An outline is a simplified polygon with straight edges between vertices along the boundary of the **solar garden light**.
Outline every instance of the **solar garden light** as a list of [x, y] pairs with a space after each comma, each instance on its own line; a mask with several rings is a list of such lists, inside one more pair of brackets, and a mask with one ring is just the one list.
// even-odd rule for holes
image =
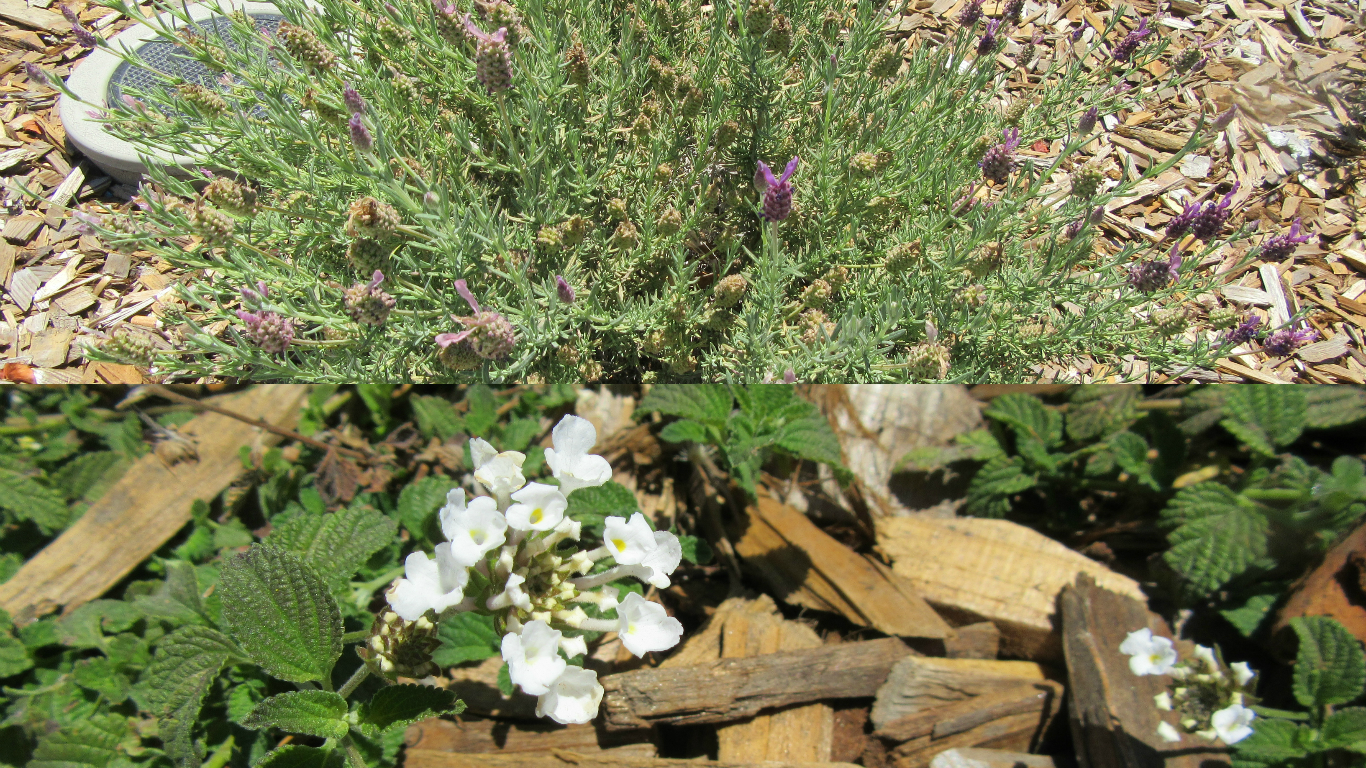
[[[176, 175], [189, 176], [193, 161], [187, 157], [168, 152], [147, 156], [128, 143], [112, 135], [97, 117], [100, 109], [118, 102], [127, 88], [144, 89], [157, 85], [158, 77], [146, 68], [130, 64], [108, 49], [97, 48], [72, 71], [59, 102], [59, 116], [73, 145], [109, 176], [124, 184], [136, 184], [147, 170], [149, 162], [170, 166]], [[215, 73], [185, 53], [181, 45], [164, 39], [152, 25], [138, 23], [109, 40], [109, 47], [135, 55], [156, 71], [179, 76], [190, 82], [215, 90], [221, 89]], [[225, 46], [236, 49], [237, 45], [228, 32], [232, 23], [224, 14], [238, 10], [253, 18], [261, 31], [274, 35], [284, 17], [272, 3], [219, 0], [213, 5], [191, 5], [184, 9], [201, 34], [220, 36]], [[159, 15], [156, 24], [167, 29], [185, 28], [185, 21], [166, 11]]]

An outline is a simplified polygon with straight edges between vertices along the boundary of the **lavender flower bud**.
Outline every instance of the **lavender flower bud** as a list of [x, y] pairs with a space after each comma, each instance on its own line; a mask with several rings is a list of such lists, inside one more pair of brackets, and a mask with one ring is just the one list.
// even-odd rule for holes
[[568, 75], [568, 82], [580, 87], [588, 85], [590, 74], [590, 63], [586, 52], [581, 42], [575, 41], [566, 54], [566, 67]]
[[349, 236], [381, 239], [392, 235], [401, 223], [400, 214], [393, 206], [370, 196], [365, 196], [355, 201], [349, 206], [346, 232]]
[[1274, 357], [1288, 357], [1301, 347], [1317, 339], [1318, 332], [1310, 329], [1297, 329], [1293, 326], [1274, 332], [1263, 341], [1263, 350], [1268, 354]]
[[1072, 195], [1080, 200], [1088, 200], [1095, 196], [1104, 177], [1099, 168], [1091, 163], [1086, 163], [1072, 177], [1071, 189]]
[[1153, 260], [1135, 263], [1130, 269], [1127, 282], [1130, 287], [1143, 293], [1149, 294], [1167, 286], [1171, 279], [1168, 261], [1160, 260]]
[[1218, 115], [1211, 125], [1215, 132], [1220, 132], [1227, 129], [1236, 113], [1236, 107], [1230, 107], [1228, 110]]
[[351, 139], [357, 150], [363, 152], [368, 152], [372, 150], [373, 146], [373, 138], [369, 130], [362, 120], [361, 115], [357, 114], [353, 114], [348, 123]]
[[256, 313], [238, 310], [236, 315], [246, 324], [247, 337], [252, 343], [268, 354], [284, 354], [296, 335], [292, 319], [286, 318], [273, 311], [263, 311]]
[[1099, 116], [1098, 108], [1094, 106], [1085, 112], [1079, 120], [1078, 129], [1078, 134], [1082, 136], [1087, 136], [1095, 130]]
[[1000, 41], [998, 35], [1000, 24], [1000, 20], [991, 20], [987, 25], [985, 30], [979, 41], [977, 49], [978, 56], [987, 56], [994, 52]]
[[1086, 27], [1082, 25], [1072, 32], [1071, 37], [1071, 42], [1074, 44], [1078, 42], [1083, 35]]
[[311, 30], [288, 22], [281, 22], [277, 35], [283, 46], [295, 59], [316, 69], [325, 70], [332, 68], [336, 60], [336, 55], [322, 43]]
[[1184, 330], [1188, 321], [1188, 315], [1184, 307], [1177, 306], [1159, 309], [1151, 313], [1149, 319], [1160, 335], [1167, 337], [1175, 336]]
[[1023, 0], [1006, 0], [1002, 10], [1003, 19], [1013, 24], [1019, 24], [1022, 18], [1023, 8], [1024, 4]]
[[714, 289], [715, 302], [718, 307], [727, 308], [735, 306], [740, 302], [748, 288], [748, 282], [742, 275], [732, 274], [718, 281]]
[[384, 325], [396, 302], [392, 296], [378, 287], [384, 280], [383, 272], [376, 270], [369, 284], [357, 284], [346, 291], [343, 297], [343, 310], [355, 321], [363, 325], [378, 326]]
[[1086, 219], [1076, 219], [1068, 224], [1064, 230], [1064, 237], [1069, 241], [1076, 239], [1081, 233], [1085, 227]]
[[1196, 237], [1207, 242], [1218, 237], [1232, 212], [1230, 205], [1233, 196], [1237, 191], [1241, 182], [1235, 182], [1233, 187], [1217, 205], [1213, 203], [1206, 203], [1205, 207], [1192, 219], [1190, 225], [1191, 233]]
[[343, 101], [348, 111], [355, 115], [364, 113], [366, 109], [366, 102], [354, 87], [348, 84], [344, 87], [343, 94]]
[[1291, 228], [1287, 234], [1275, 236], [1269, 239], [1263, 244], [1260, 256], [1263, 260], [1274, 262], [1282, 262], [1293, 254], [1298, 244], [1308, 242], [1311, 238], [1306, 234], [1299, 234], [1301, 219], [1297, 218], [1292, 224]]
[[46, 86], [50, 85], [47, 75], [42, 69], [32, 62], [25, 62], [23, 66], [26, 75], [31, 82], [37, 85]]
[[558, 297], [563, 304], [573, 304], [576, 298], [576, 294], [574, 290], [563, 276], [556, 274], [556, 289]]
[[[1245, 320], [1236, 327], [1228, 331], [1225, 335], [1224, 342], [1236, 346], [1245, 344], [1257, 338], [1257, 332], [1262, 318], [1252, 315]], [[1211, 313], [1211, 321], [1215, 314]]]
[[1019, 147], [1019, 131], [1016, 127], [1003, 132], [1004, 142], [993, 147], [986, 152], [979, 163], [979, 167], [982, 171], [985, 178], [1003, 185], [1008, 179], [1009, 174], [1015, 167], [1014, 151]]
[[90, 49], [94, 49], [98, 44], [98, 40], [95, 35], [84, 26], [78, 19], [74, 12], [64, 6], [63, 9], [67, 16], [67, 20], [71, 23], [71, 30], [76, 39], [77, 44], [83, 48]]
[[797, 168], [800, 159], [794, 156], [788, 164], [780, 178], [775, 178], [768, 166], [760, 160], [755, 177], [756, 186], [764, 189], [763, 200], [764, 219], [771, 222], [782, 221], [790, 215], [791, 209], [792, 188], [789, 180]]
[[982, 17], [982, 4], [983, 0], [971, 0], [960, 12], [957, 20], [960, 25], [964, 27], [971, 28]]
[[[466, 327], [462, 332], [441, 334], [435, 337], [435, 343], [444, 350], [463, 343], [480, 358], [493, 360], [505, 358], [512, 350], [515, 344], [515, 332], [509, 321], [496, 311], [482, 309], [469, 290], [464, 279], [455, 281], [456, 290], [474, 312], [473, 316], [461, 317], [452, 315], [453, 319]], [[454, 368], [443, 356], [442, 363]], [[459, 350], [454, 355], [458, 356]]]
[[1118, 63], [1127, 63], [1143, 39], [1153, 32], [1147, 27], [1148, 18], [1140, 19], [1140, 27], [1129, 33], [1117, 44], [1112, 49], [1111, 54], [1113, 59]]

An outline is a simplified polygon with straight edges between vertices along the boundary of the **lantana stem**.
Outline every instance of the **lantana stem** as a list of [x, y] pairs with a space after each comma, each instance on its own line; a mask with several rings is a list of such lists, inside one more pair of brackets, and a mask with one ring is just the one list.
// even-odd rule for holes
[[362, 663], [360, 666], [342, 686], [337, 690], [337, 694], [346, 699], [365, 679], [369, 675], [369, 664]]

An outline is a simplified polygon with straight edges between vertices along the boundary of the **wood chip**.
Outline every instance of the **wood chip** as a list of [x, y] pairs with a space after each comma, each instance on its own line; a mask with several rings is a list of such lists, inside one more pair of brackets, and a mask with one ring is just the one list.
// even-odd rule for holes
[[30, 215], [22, 215], [11, 219], [5, 225], [3, 231], [0, 231], [0, 236], [12, 243], [23, 245], [29, 242], [43, 222], [41, 217]]
[[35, 367], [44, 368], [54, 368], [65, 363], [71, 342], [75, 335], [73, 331], [50, 328], [34, 336], [29, 352], [30, 361]]
[[41, 280], [36, 273], [33, 268], [25, 268], [13, 274], [8, 291], [11, 298], [23, 311], [27, 312], [32, 303], [33, 297], [41, 285]]
[[1271, 295], [1266, 291], [1234, 284], [1218, 287], [1218, 292], [1227, 300], [1258, 306], [1269, 306], [1272, 300]]
[[0, 0], [0, 18], [18, 25], [40, 30], [52, 34], [63, 34], [69, 32], [71, 28], [69, 23], [60, 14], [32, 8], [20, 0]]
[[1314, 343], [1306, 346], [1296, 352], [1296, 356], [1303, 361], [1311, 363], [1319, 363], [1337, 359], [1348, 353], [1348, 339], [1346, 333], [1339, 333], [1331, 339]]
[[1280, 274], [1276, 266], [1272, 264], [1264, 264], [1259, 269], [1264, 289], [1270, 298], [1270, 326], [1278, 327], [1288, 323], [1293, 315], [1293, 309], [1285, 292]]

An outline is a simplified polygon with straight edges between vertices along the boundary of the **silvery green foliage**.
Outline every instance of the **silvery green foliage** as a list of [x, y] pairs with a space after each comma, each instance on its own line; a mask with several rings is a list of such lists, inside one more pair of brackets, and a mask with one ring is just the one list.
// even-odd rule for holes
[[[1065, 169], [1084, 140], [1071, 131], [1085, 111], [1133, 108], [1142, 91], [1114, 87], [1166, 46], [1155, 31], [1124, 63], [1082, 68], [1123, 37], [1113, 25], [1073, 46], [1047, 46], [1033, 66], [1043, 77], [1040, 101], [1019, 124], [1021, 147], [1063, 145], [1057, 156], [1015, 157], [1003, 184], [983, 188], [980, 138], [1001, 136], [1005, 77], [994, 55], [977, 55], [976, 27], [909, 45], [904, 66], [887, 66], [889, 7], [781, 3], [757, 9], [727, 0], [702, 8], [693, 0], [523, 0], [461, 6], [417, 0], [279, 1], [290, 26], [269, 42], [240, 15], [231, 30], [240, 53], [209, 36], [178, 35], [196, 58], [222, 74], [224, 111], [174, 80], [108, 109], [112, 128], [140, 147], [174, 151], [251, 185], [260, 201], [250, 216], [231, 214], [198, 195], [190, 182], [157, 169], [142, 196], [145, 213], [100, 225], [101, 234], [120, 247], [147, 249], [185, 267], [210, 270], [185, 287], [181, 331], [191, 353], [159, 358], [160, 370], [262, 378], [340, 381], [480, 377], [509, 380], [764, 378], [892, 380], [943, 376], [995, 380], [1023, 378], [1044, 362], [1082, 353], [1107, 361], [1132, 353], [1166, 369], [1210, 359], [1211, 340], [1163, 339], [1130, 311], [1200, 291], [1204, 280], [1193, 265], [1150, 296], [1125, 287], [1124, 272], [1149, 246], [1093, 253], [1096, 225], [1064, 238], [1065, 226], [1210, 142], [1210, 131], [1197, 129], [1184, 151], [1086, 202], [1057, 195], [1041, 206], [1045, 183], [1067, 187]], [[235, 313], [238, 289], [260, 281], [271, 289], [268, 313], [294, 332], [287, 345], [256, 346]], [[383, 326], [359, 324], [347, 312], [344, 291], [382, 269], [396, 307]], [[766, 223], [754, 174], [760, 162], [779, 168], [796, 156], [790, 216]], [[516, 340], [478, 354], [465, 344], [438, 349], [433, 339], [472, 327], [484, 311], [510, 321]], [[454, 286], [463, 279], [483, 309], [472, 315]], [[557, 275], [575, 288], [573, 304], [557, 302]], [[510, 56], [511, 89], [490, 79]], [[922, 244], [913, 260], [887, 258], [912, 241]]]
[[[419, 550], [405, 560], [405, 575], [386, 594], [396, 621], [419, 622], [437, 620], [473, 642], [443, 652], [443, 663], [491, 656], [479, 646], [496, 645], [506, 664], [507, 683], [538, 697], [536, 713], [562, 724], [587, 723], [595, 717], [604, 692], [595, 672], [569, 662], [588, 653], [583, 632], [617, 632], [624, 647], [637, 656], [672, 648], [682, 636], [682, 623], [666, 614], [664, 607], [630, 591], [618, 601], [622, 590], [612, 583], [633, 577], [664, 590], [684, 555], [683, 543], [671, 532], [653, 530], [642, 513], [602, 518], [602, 546], [578, 548], [583, 522], [567, 515], [573, 495], [605, 486], [613, 473], [605, 458], [589, 453], [596, 441], [596, 430], [588, 420], [568, 414], [552, 431], [553, 447], [545, 450], [545, 460], [559, 484], [527, 483], [521, 471], [526, 455], [515, 451], [500, 452], [477, 437], [469, 444], [476, 482], [490, 494], [468, 498], [461, 487], [451, 490], [438, 518], [445, 541], [436, 545], [434, 558]], [[383, 653], [384, 637], [372, 635], [367, 661], [383, 676], [395, 675], [395, 659]], [[584, 606], [617, 614], [615, 619], [590, 617]], [[479, 616], [492, 617], [491, 632], [480, 633]], [[593, 573], [595, 562], [612, 558], [615, 566]]]

